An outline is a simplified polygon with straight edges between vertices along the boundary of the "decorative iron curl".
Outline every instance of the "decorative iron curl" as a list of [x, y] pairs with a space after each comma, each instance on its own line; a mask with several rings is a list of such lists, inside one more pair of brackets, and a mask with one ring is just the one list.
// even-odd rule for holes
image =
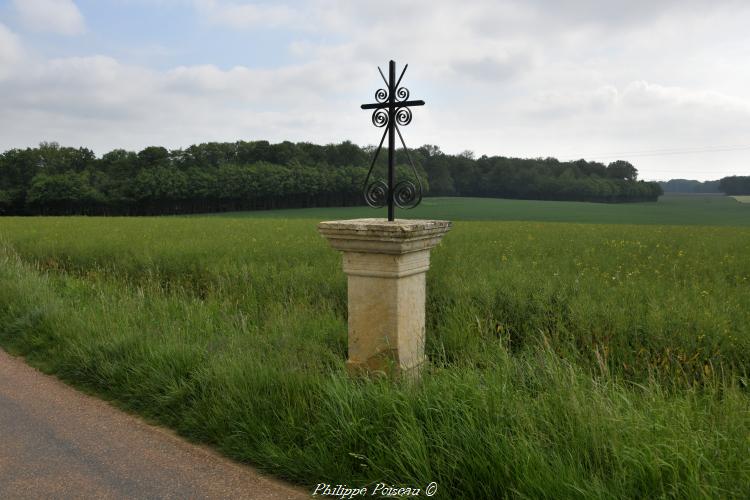
[[398, 100], [402, 101], [406, 101], [410, 95], [409, 92], [408, 88], [404, 87], [400, 87], [396, 92], [396, 96]]
[[386, 182], [382, 180], [376, 180], [366, 186], [364, 193], [366, 203], [373, 208], [382, 208], [387, 204], [389, 191]]
[[387, 110], [380, 108], [382, 109], [377, 109], [373, 112], [372, 117], [372, 121], [373, 125], [380, 128], [384, 127], [388, 124], [389, 116]]
[[394, 202], [399, 208], [406, 209], [410, 209], [416, 207], [421, 202], [422, 196], [421, 189], [418, 189], [416, 185], [410, 180], [404, 180], [397, 183], [394, 188], [394, 192], [393, 196]]
[[382, 103], [389, 99], [388, 98], [388, 93], [386, 89], [379, 88], [375, 93], [375, 98], [377, 102]]
[[403, 107], [397, 109], [395, 113], [395, 120], [398, 125], [405, 126], [409, 124], [412, 120], [412, 114], [411, 110], [407, 107]]
[[402, 208], [413, 208], [421, 203], [423, 190], [419, 174], [416, 169], [408, 149], [398, 126], [395, 129], [397, 133], [412, 170], [413, 176], [416, 181], [416, 185], [411, 181], [407, 180], [399, 182], [394, 188], [394, 201], [396, 205]]

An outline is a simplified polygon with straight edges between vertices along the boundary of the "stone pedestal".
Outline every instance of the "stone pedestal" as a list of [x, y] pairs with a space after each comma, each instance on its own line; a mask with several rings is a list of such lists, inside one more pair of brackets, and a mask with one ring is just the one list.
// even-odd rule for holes
[[381, 371], [387, 373], [415, 372], [424, 363], [425, 321], [425, 274], [429, 267], [431, 249], [438, 244], [451, 225], [450, 221], [414, 220], [356, 219], [339, 221], [321, 222], [318, 227], [320, 233], [328, 239], [332, 247], [343, 252], [343, 270], [348, 276], [348, 354], [347, 367], [351, 373]]

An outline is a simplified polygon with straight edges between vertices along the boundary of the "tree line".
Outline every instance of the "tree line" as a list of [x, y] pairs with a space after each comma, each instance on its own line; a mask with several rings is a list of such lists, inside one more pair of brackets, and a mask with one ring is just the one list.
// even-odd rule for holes
[[750, 195], [750, 176], [731, 176], [720, 179], [720, 190], [728, 195]]
[[[147, 215], [329, 206], [363, 205], [362, 187], [373, 153], [373, 147], [361, 147], [348, 141], [338, 144], [318, 145], [302, 142], [239, 141], [231, 143], [206, 143], [175, 150], [152, 146], [136, 152], [117, 149], [98, 157], [88, 148], [61, 147], [58, 143], [42, 143], [37, 148], [11, 149], [0, 155], [0, 214], [91, 215]], [[637, 181], [637, 169], [627, 161], [617, 161], [607, 164], [585, 161], [561, 162], [553, 158], [522, 159], [497, 156], [476, 158], [469, 151], [456, 155], [443, 153], [437, 146], [425, 145], [410, 152], [426, 194], [437, 196], [471, 196], [607, 202], [656, 201], [662, 190], [658, 183]], [[408, 174], [406, 155], [397, 152], [398, 170]], [[382, 176], [386, 167], [386, 155], [381, 153], [376, 169]]]

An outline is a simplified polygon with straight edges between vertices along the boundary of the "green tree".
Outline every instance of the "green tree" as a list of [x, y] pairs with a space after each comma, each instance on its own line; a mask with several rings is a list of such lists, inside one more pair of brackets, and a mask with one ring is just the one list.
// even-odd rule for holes
[[610, 163], [607, 167], [607, 174], [609, 178], [631, 181], [637, 181], [637, 169], [633, 165], [626, 161], [618, 160]]

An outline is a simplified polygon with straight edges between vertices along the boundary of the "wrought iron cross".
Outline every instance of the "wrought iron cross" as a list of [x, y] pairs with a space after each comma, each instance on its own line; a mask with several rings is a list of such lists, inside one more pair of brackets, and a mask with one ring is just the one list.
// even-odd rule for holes
[[[412, 120], [411, 106], [421, 106], [426, 103], [421, 100], [409, 100], [409, 90], [405, 87], [398, 87], [409, 64], [405, 65], [400, 75], [396, 81], [396, 64], [392, 59], [389, 63], [389, 74], [387, 80], [380, 67], [377, 68], [387, 87], [386, 89], [378, 89], [375, 94], [376, 103], [360, 105], [363, 110], [373, 109], [372, 122], [378, 128], [386, 127], [378, 147], [375, 153], [363, 187], [364, 196], [367, 204], [374, 208], [381, 208], [387, 204], [388, 208], [388, 221], [394, 221], [394, 204], [400, 208], [413, 208], [421, 202], [422, 194], [422, 185], [398, 126], [407, 126]], [[417, 184], [409, 180], [395, 181], [395, 137], [397, 133], [409, 161]], [[386, 136], [388, 134], [388, 178], [387, 183], [381, 179], [370, 181], [371, 175]]]

